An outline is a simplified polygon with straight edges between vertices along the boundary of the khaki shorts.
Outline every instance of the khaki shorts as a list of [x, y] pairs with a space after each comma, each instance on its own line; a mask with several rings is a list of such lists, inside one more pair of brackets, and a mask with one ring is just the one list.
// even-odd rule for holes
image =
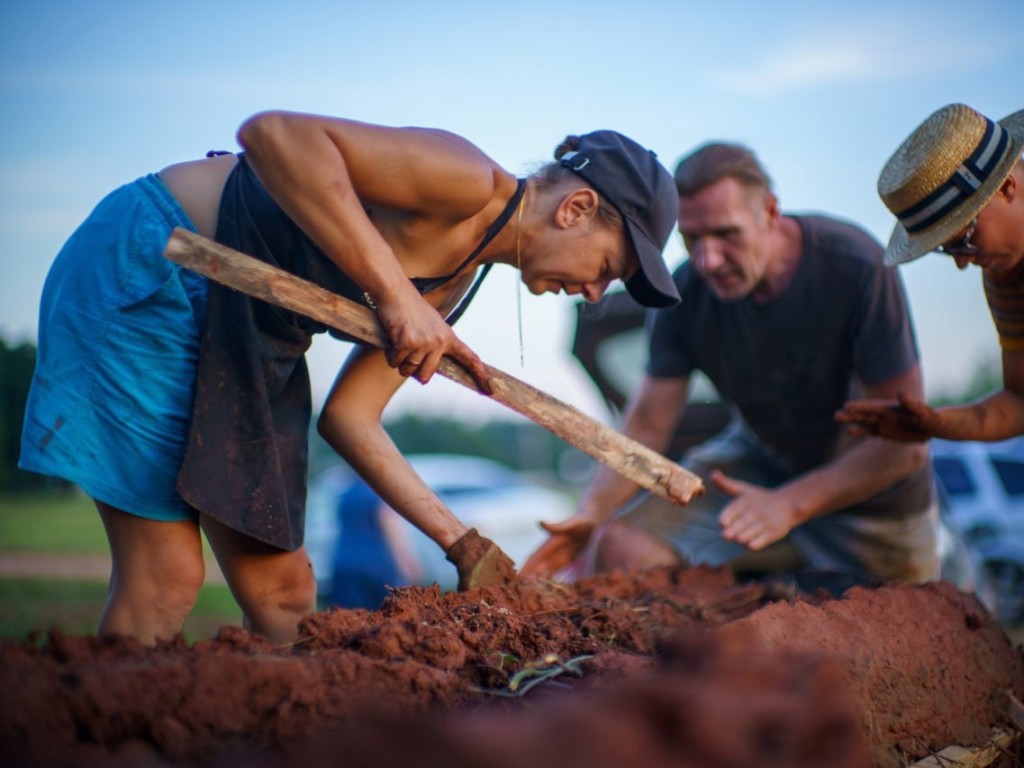
[[718, 517], [731, 498], [717, 491], [708, 479], [713, 468], [735, 478], [772, 488], [790, 479], [778, 470], [756, 448], [739, 427], [730, 427], [723, 433], [689, 452], [682, 463], [706, 482], [707, 492], [681, 508], [653, 495], [644, 495], [620, 514], [616, 521], [660, 538], [691, 563], [714, 565], [730, 564], [739, 573], [769, 573], [805, 568], [861, 572], [889, 579], [923, 582], [940, 577], [937, 547], [938, 509], [936, 500], [915, 515], [893, 519], [841, 510], [806, 522], [779, 542], [755, 553], [722, 537]]

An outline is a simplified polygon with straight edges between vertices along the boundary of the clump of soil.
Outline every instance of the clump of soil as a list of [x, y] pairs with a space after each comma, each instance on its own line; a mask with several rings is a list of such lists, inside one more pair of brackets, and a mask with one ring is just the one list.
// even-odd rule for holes
[[180, 638], [149, 649], [125, 638], [47, 636], [44, 640], [0, 644], [0, 754], [22, 765], [93, 765], [322, 766], [494, 766], [498, 768], [636, 765], [653, 766], [896, 766], [951, 744], [976, 745], [1006, 721], [1006, 690], [1024, 698], [1024, 656], [978, 602], [947, 584], [850, 589], [842, 599], [801, 595], [781, 584], [736, 584], [727, 569], [663, 569], [593, 578], [570, 585], [528, 580], [443, 595], [435, 588], [396, 589], [378, 611], [330, 610], [305, 619], [298, 643], [278, 649], [239, 629], [224, 629], [216, 639], [189, 646]]

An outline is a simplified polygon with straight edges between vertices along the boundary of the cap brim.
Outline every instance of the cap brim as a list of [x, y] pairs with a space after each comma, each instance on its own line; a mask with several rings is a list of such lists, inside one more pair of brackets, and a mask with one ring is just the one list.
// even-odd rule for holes
[[639, 267], [635, 274], [625, 282], [625, 286], [632, 297], [643, 306], [654, 308], [663, 308], [679, 303], [680, 297], [669, 270], [662, 255], [662, 248], [653, 243], [640, 228], [635, 225], [624, 215], [626, 230], [638, 259]]

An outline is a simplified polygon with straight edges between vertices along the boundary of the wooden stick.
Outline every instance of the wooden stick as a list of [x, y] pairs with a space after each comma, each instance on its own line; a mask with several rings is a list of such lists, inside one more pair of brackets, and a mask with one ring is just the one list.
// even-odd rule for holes
[[973, 747], [951, 746], [913, 763], [908, 768], [987, 768], [996, 764], [1019, 739], [1020, 734], [1004, 728], [993, 728], [986, 744]]
[[[165, 247], [165, 256], [173, 261], [238, 291], [309, 317], [374, 346], [386, 348], [389, 343], [373, 312], [351, 301], [282, 270], [181, 228], [176, 228]], [[492, 398], [535, 422], [640, 486], [675, 503], [685, 503], [704, 490], [700, 478], [654, 451], [591, 418], [569, 405], [491, 366], [486, 366], [493, 391]], [[474, 391], [480, 392], [471, 376], [455, 361], [445, 356], [438, 369], [440, 374]]]
[[1008, 712], [1008, 718], [1014, 727], [1024, 735], [1024, 705], [1008, 688], [1005, 691], [1006, 704]]

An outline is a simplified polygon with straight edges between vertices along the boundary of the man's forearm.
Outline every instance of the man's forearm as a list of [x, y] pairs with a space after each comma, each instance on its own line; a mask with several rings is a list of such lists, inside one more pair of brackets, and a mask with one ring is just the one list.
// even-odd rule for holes
[[598, 470], [593, 480], [584, 493], [578, 507], [578, 513], [587, 517], [597, 525], [605, 523], [635, 495], [638, 489], [637, 485], [602, 465]]
[[[582, 497], [578, 510], [599, 525], [609, 520], [637, 493], [639, 486], [606, 466], [601, 465]], [[641, 418], [628, 418], [622, 434], [659, 453], [663, 453], [668, 447], [674, 427], [674, 423], [668, 428], [663, 424], [651, 425]]]
[[[645, 377], [641, 384], [627, 405], [621, 430], [623, 434], [656, 452], [664, 453], [684, 412], [688, 389], [688, 378], [660, 379]], [[597, 526], [606, 522], [636, 494], [638, 486], [607, 467], [601, 466], [590, 485], [585, 492], [578, 508], [578, 514], [585, 516]]]
[[876, 496], [917, 471], [928, 459], [927, 444], [899, 443], [869, 436], [829, 463], [796, 478], [778, 489], [793, 497], [798, 508], [801, 522], [849, 507]]
[[1024, 399], [1010, 391], [1003, 389], [977, 402], [960, 406], [950, 406], [936, 409], [940, 419], [939, 425], [934, 436], [954, 440], [966, 440], [993, 441], [1007, 439], [1024, 434]]

